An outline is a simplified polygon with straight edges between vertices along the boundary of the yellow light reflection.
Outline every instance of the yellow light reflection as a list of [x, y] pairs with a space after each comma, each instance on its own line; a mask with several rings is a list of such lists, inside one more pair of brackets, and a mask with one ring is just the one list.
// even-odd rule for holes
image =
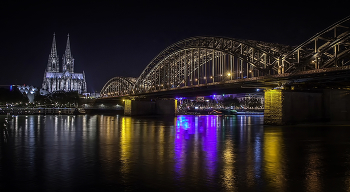
[[157, 173], [161, 175], [165, 174], [164, 169], [164, 156], [166, 152], [165, 151], [165, 130], [163, 125], [160, 125], [158, 128], [158, 139], [156, 139], [157, 141], [157, 148], [156, 152], [158, 152], [158, 158], [154, 160], [157, 161]]
[[320, 177], [322, 173], [322, 169], [321, 171], [320, 169], [322, 166], [319, 153], [313, 153], [313, 151], [308, 151], [309, 155], [307, 159], [308, 163], [307, 161], [306, 178], [306, 191], [322, 191], [323, 187], [322, 186], [321, 178]]
[[244, 129], [246, 136], [247, 153], [246, 160], [247, 164], [246, 169], [246, 173], [247, 183], [249, 186], [253, 186], [255, 184], [254, 180], [255, 176], [255, 172], [254, 169], [256, 169], [255, 161], [254, 156], [255, 155], [254, 151], [254, 147], [252, 144], [251, 139], [253, 138], [252, 135], [252, 117], [250, 116], [246, 116], [246, 118], [245, 122], [247, 122], [245, 130]]
[[234, 146], [232, 141], [230, 140], [226, 140], [225, 145], [225, 149], [223, 153], [223, 160], [224, 164], [223, 169], [223, 178], [222, 176], [223, 182], [223, 187], [228, 191], [235, 191], [236, 186], [235, 179], [235, 167], [234, 162], [235, 164], [235, 159]]
[[121, 160], [123, 164], [121, 168], [121, 172], [124, 173], [124, 174], [129, 172], [129, 167], [131, 152], [131, 118], [129, 117], [122, 117], [121, 130], [121, 137], [120, 141], [121, 153]]
[[162, 124], [160, 127], [159, 125], [158, 133], [159, 149], [159, 153], [158, 151], [159, 158], [161, 161], [161, 163], [163, 163], [162, 160], [163, 160], [164, 150], [164, 127]]
[[281, 132], [276, 132], [276, 130], [265, 130], [264, 135], [264, 166], [265, 172], [267, 176], [271, 182], [272, 187], [273, 187], [281, 191], [285, 191], [283, 190], [284, 184], [284, 177], [282, 169], [282, 163], [283, 159], [282, 152], [282, 143]]
[[[102, 118], [101, 116], [100, 127], [100, 137], [101, 137], [100, 141], [100, 145], [101, 153], [105, 160], [106, 160], [102, 166], [103, 166], [106, 175], [113, 175], [113, 173], [117, 168], [114, 162], [118, 161], [117, 157], [115, 153], [116, 149], [117, 140], [115, 140], [114, 131], [115, 133], [114, 121], [115, 117], [113, 116], [103, 116]], [[112, 181], [118, 178], [115, 177], [109, 177], [105, 179]]]

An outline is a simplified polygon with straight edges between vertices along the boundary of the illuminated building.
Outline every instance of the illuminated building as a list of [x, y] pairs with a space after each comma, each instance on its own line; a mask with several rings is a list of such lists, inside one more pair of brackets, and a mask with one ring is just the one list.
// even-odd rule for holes
[[55, 34], [54, 34], [51, 51], [50, 55], [49, 55], [47, 67], [44, 74], [43, 82], [42, 86], [42, 90], [45, 90], [49, 92], [62, 91], [76, 91], [80, 94], [85, 93], [87, 89], [85, 78], [85, 73], [74, 73], [74, 59], [71, 53], [69, 35], [68, 35], [65, 53], [62, 58], [63, 62], [62, 63], [62, 72], [60, 72], [59, 59], [56, 48]]
[[29, 102], [32, 103], [34, 102], [34, 97], [35, 93], [39, 90], [35, 87], [31, 86], [26, 85], [28, 86], [22, 85], [24, 86], [18, 85], [17, 86], [18, 88], [21, 93], [27, 95]]

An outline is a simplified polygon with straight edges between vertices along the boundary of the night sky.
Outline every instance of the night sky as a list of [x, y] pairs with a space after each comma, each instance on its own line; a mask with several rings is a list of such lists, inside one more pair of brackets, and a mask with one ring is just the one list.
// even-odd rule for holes
[[257, 1], [259, 2], [247, 1], [242, 2], [230, 1], [162, 1], [163, 3], [151, 3], [151, 1], [114, 1], [115, 3], [104, 3], [92, 1], [82, 1], [85, 3], [64, 3], [60, 1], [52, 1], [40, 2], [27, 1], [15, 3], [11, 1], [0, 1], [1, 30], [0, 59], [1, 64], [0, 77], [0, 85], [20, 84], [33, 85], [41, 89], [43, 77], [51, 47], [54, 32], [56, 36], [57, 49], [60, 60], [60, 67], [62, 67], [62, 56], [64, 52], [68, 33], [70, 37], [72, 54], [75, 60], [75, 72], [85, 72], [88, 92], [100, 91], [105, 83], [111, 78], [117, 76], [129, 76], [138, 77], [146, 66], [157, 54], [170, 45], [180, 40], [194, 36], [223, 36], [241, 39], [248, 39], [292, 45], [298, 45], [333, 23], [350, 15], [349, 7], [346, 1], [331, 1], [318, 1], [314, 5], [308, 1], [296, 1], [292, 3]]

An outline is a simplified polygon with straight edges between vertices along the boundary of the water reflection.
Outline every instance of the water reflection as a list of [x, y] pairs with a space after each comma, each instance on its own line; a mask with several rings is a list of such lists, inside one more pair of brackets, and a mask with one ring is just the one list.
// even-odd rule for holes
[[322, 180], [320, 177], [323, 171], [322, 168], [323, 167], [321, 159], [322, 159], [319, 152], [320, 148], [319, 144], [317, 141], [316, 143], [312, 143], [306, 150], [308, 150], [308, 154], [306, 158], [306, 176], [305, 181], [306, 191], [322, 191], [322, 184], [321, 180]]
[[236, 190], [236, 179], [235, 166], [234, 166], [236, 159], [235, 161], [236, 156], [235, 158], [234, 144], [228, 140], [226, 140], [223, 153], [223, 158], [222, 156], [223, 162], [223, 174], [222, 172], [223, 188], [224, 188], [230, 191], [233, 191], [235, 188]]
[[[304, 127], [270, 127], [262, 125], [263, 116], [178, 116], [174, 118], [140, 117], [85, 115], [79, 116], [20, 116], [14, 117], [8, 130], [9, 139], [4, 143], [4, 136], [1, 136], [0, 159], [0, 189], [4, 186], [9, 186], [18, 191], [29, 190], [39, 190], [50, 191], [50, 189], [69, 190], [76, 189], [125, 190], [137, 191], [144, 190], [181, 191], [185, 190], [222, 191], [327, 191], [327, 189], [338, 191], [347, 190], [349, 185], [350, 145], [350, 132], [348, 128], [327, 127], [323, 130]], [[335, 175], [338, 179], [326, 182]], [[0, 115], [0, 121], [5, 118]]]
[[130, 165], [131, 147], [131, 133], [132, 129], [131, 124], [131, 117], [123, 117], [122, 119], [121, 128], [120, 144], [121, 148], [120, 153], [121, 158], [120, 158], [122, 163], [121, 168], [121, 172], [125, 174], [128, 174], [130, 170]]
[[285, 189], [283, 187], [285, 179], [283, 173], [282, 167], [283, 159], [283, 153], [282, 149], [283, 145], [281, 134], [281, 132], [277, 130], [268, 129], [264, 129], [264, 168], [266, 175], [267, 178], [272, 188], [282, 191]]

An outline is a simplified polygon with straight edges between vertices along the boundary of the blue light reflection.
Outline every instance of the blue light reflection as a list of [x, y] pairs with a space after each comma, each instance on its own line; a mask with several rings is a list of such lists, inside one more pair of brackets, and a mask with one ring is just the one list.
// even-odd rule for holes
[[[211, 177], [215, 174], [216, 170], [216, 164], [218, 156], [217, 154], [218, 130], [221, 125], [219, 120], [218, 122], [218, 116], [211, 115], [205, 116], [192, 116], [180, 115], [182, 116], [177, 116], [176, 123], [175, 151], [175, 168], [176, 172], [180, 178], [186, 173], [185, 164], [189, 164], [199, 158], [198, 154], [194, 154], [194, 156], [190, 158], [186, 156], [186, 149], [194, 147], [198, 152], [198, 148], [201, 147], [203, 152], [205, 152], [205, 164], [207, 172], [207, 176]], [[190, 139], [194, 138], [194, 140]]]

